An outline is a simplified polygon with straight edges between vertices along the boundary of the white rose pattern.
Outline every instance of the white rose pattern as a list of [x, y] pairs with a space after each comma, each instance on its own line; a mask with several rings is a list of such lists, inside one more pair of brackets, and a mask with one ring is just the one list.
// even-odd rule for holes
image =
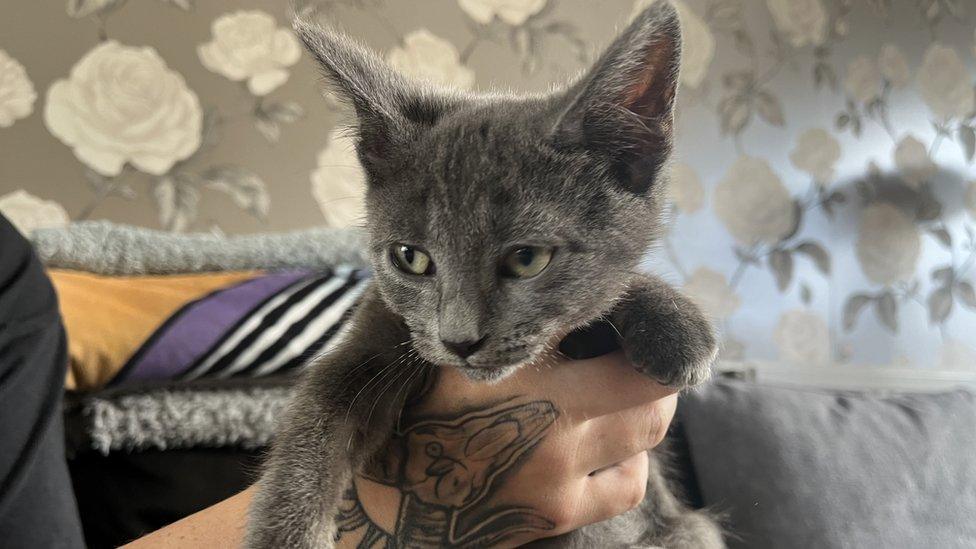
[[827, 365], [830, 361], [830, 352], [831, 346], [829, 329], [825, 321], [817, 314], [803, 310], [792, 310], [784, 313], [780, 318], [775, 330], [773, 339], [779, 351], [780, 359], [788, 363], [806, 366]]
[[864, 54], [857, 57], [848, 64], [845, 81], [845, 89], [850, 97], [859, 103], [866, 104], [879, 97], [882, 83], [882, 75], [872, 59]]
[[117, 176], [127, 162], [142, 171], [155, 175], [166, 174], [175, 163], [188, 157], [196, 151], [201, 141], [202, 110], [196, 94], [188, 88], [182, 76], [169, 68], [153, 48], [125, 46], [114, 41], [106, 41], [95, 47], [74, 65], [69, 78], [55, 81], [48, 90], [43, 119], [51, 133], [73, 149], [75, 156], [83, 163], [104, 176]]
[[923, 99], [933, 114], [940, 120], [967, 116], [973, 111], [975, 98], [971, 75], [955, 50], [940, 43], [934, 43], [929, 46], [917, 75], [916, 82]]
[[[681, 0], [670, 0], [678, 13], [681, 22], [682, 40], [682, 66], [680, 76], [680, 81], [682, 85], [692, 88], [696, 88], [700, 86], [707, 74], [715, 53], [715, 39], [706, 21], [699, 16]], [[658, 0], [636, 0], [631, 13], [631, 20], [645, 9]]]
[[937, 173], [938, 167], [929, 156], [926, 146], [912, 135], [905, 135], [898, 143], [894, 151], [894, 162], [905, 182], [914, 188], [918, 188], [922, 182], [927, 181]]
[[881, 285], [888, 285], [911, 279], [914, 275], [921, 250], [921, 238], [911, 218], [893, 205], [885, 203], [877, 203], [865, 208], [862, 213], [859, 235], [856, 245], [856, 254], [863, 272], [871, 282]]
[[546, 5], [548, 0], [458, 0], [458, 5], [474, 20], [482, 24], [489, 24], [495, 17], [508, 24], [514, 26], [523, 25], [531, 16], [540, 12]]
[[201, 63], [209, 70], [234, 81], [246, 81], [249, 91], [256, 96], [264, 96], [284, 84], [290, 76], [287, 68], [295, 64], [301, 57], [301, 48], [295, 36], [287, 29], [278, 27], [274, 18], [264, 11], [239, 11], [222, 15], [212, 23], [212, 41], [198, 46], [197, 50]]
[[790, 154], [790, 159], [794, 166], [811, 175], [818, 184], [826, 187], [834, 178], [834, 167], [841, 155], [840, 145], [832, 135], [822, 128], [812, 128], [803, 132], [799, 137], [795, 146]]
[[808, 45], [818, 46], [824, 43], [827, 34], [828, 24], [828, 15], [820, 0], [767, 0], [767, 6], [773, 17], [775, 23], [779, 30], [786, 36], [793, 47], [802, 47]]
[[357, 157], [354, 140], [341, 130], [337, 129], [330, 134], [327, 144], [320, 152], [317, 159], [317, 168], [310, 174], [312, 194], [318, 203], [327, 224], [332, 227], [345, 227], [361, 225], [365, 213], [364, 196], [366, 188], [366, 176]]
[[683, 163], [676, 163], [672, 166], [669, 190], [671, 200], [678, 210], [687, 214], [694, 213], [702, 207], [704, 200], [704, 189], [697, 175], [692, 167]]
[[903, 88], [911, 81], [911, 74], [907, 59], [897, 46], [889, 43], [884, 45], [880, 50], [878, 63], [880, 72], [884, 78], [896, 88]]
[[391, 66], [406, 76], [422, 81], [426, 81], [434, 84], [466, 90], [473, 86], [475, 79], [474, 72], [460, 62], [460, 53], [452, 43], [435, 35], [426, 29], [418, 29], [405, 36], [402, 45], [391, 50], [386, 57]]
[[33, 85], [22, 64], [7, 54], [4, 50], [0, 50], [0, 128], [7, 128], [12, 126], [14, 122], [30, 115], [33, 111], [33, 106], [37, 96]]
[[731, 287], [724, 275], [707, 267], [699, 267], [687, 278], [682, 290], [711, 317], [716, 320], [725, 320], [734, 314], [741, 304], [741, 300]]
[[29, 236], [32, 231], [43, 228], [54, 228], [66, 226], [69, 222], [69, 217], [64, 207], [54, 201], [44, 200], [32, 195], [24, 190], [18, 190], [0, 197], [0, 214], [4, 215], [24, 236]]
[[729, 169], [725, 177], [716, 187], [713, 199], [715, 212], [735, 239], [743, 246], [751, 246], [761, 243], [774, 244], [784, 237], [793, 229], [796, 219], [792, 197], [779, 178], [764, 160], [742, 155]]

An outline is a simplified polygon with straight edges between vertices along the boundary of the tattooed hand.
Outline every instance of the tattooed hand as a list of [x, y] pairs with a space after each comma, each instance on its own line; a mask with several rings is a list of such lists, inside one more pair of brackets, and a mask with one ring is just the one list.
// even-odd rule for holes
[[618, 515], [632, 508], [643, 499], [647, 477], [646, 450], [662, 441], [674, 412], [676, 396], [634, 370], [619, 352], [594, 359], [570, 361], [549, 358], [542, 367], [527, 367], [495, 385], [472, 383], [449, 367], [443, 369], [423, 399], [408, 409], [388, 450], [348, 489], [339, 519], [340, 547], [391, 548], [398, 547], [507, 547], [562, 533]]

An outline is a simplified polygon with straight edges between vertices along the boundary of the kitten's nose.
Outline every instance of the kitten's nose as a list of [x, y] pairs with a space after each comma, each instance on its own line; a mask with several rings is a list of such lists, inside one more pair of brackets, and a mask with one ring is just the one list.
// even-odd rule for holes
[[452, 341], [444, 339], [441, 340], [442, 344], [450, 351], [464, 360], [473, 354], [482, 347], [488, 336], [484, 336], [477, 340]]

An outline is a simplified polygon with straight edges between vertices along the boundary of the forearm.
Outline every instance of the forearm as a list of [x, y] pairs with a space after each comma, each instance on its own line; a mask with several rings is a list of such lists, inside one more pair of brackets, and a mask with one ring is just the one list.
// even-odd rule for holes
[[[183, 549], [195, 547], [210, 549], [239, 548], [242, 542], [248, 510], [254, 491], [253, 486], [225, 500], [126, 545], [127, 549]], [[373, 514], [360, 526], [349, 528], [340, 534], [336, 549], [354, 548], [371, 527], [378, 525], [371, 516], [376, 515], [379, 528], [388, 527], [384, 522], [395, 521], [399, 497], [399, 491], [368, 481], [358, 481], [358, 485], [364, 497], [368, 498], [368, 506]], [[342, 513], [348, 526], [352, 515], [344, 501]]]
[[[255, 489], [251, 487], [236, 495], [126, 545], [127, 549], [183, 549], [196, 547], [210, 549], [228, 549], [240, 547], [243, 539], [248, 509]], [[340, 528], [336, 549], [354, 549], [367, 537], [388, 539], [387, 547], [395, 547], [396, 543], [388, 533], [396, 531], [399, 507], [402, 501], [402, 495], [399, 489], [374, 482], [360, 477], [355, 481], [355, 488], [348, 491], [340, 507], [338, 520]]]
[[[254, 491], [253, 486], [236, 495], [126, 545], [126, 549], [183, 549], [196, 547], [210, 549], [235, 549], [241, 546], [249, 507]], [[335, 549], [354, 549], [366, 536], [388, 536], [387, 532], [395, 531], [398, 509], [403, 497], [398, 489], [364, 479], [359, 477], [355, 483], [356, 489], [349, 491], [341, 506], [339, 515], [340, 531]], [[392, 540], [388, 547], [395, 547]]]
[[180, 549], [196, 547], [211, 549], [228, 549], [240, 547], [243, 539], [248, 509], [255, 489], [251, 487], [234, 496], [126, 545], [129, 549], [166, 548]]

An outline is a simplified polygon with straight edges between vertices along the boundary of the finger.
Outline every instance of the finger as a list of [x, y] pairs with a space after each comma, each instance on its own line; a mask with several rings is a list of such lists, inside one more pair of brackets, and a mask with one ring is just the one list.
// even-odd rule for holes
[[646, 452], [641, 452], [584, 479], [583, 499], [578, 518], [581, 526], [606, 520], [626, 512], [638, 506], [644, 498], [648, 476], [648, 456]]
[[[549, 375], [546, 379], [547, 394], [555, 401], [566, 403], [564, 407], [576, 420], [608, 415], [664, 398], [675, 393], [674, 389], [661, 385], [635, 369], [622, 352], [615, 352], [597, 358], [582, 360], [551, 359], [551, 370], [558, 371], [558, 375]], [[544, 368], [540, 373], [545, 374]]]
[[426, 409], [453, 409], [512, 395], [534, 395], [553, 402], [561, 411], [563, 421], [574, 423], [591, 418], [610, 414], [660, 399], [675, 393], [674, 389], [660, 385], [635, 369], [621, 351], [583, 360], [568, 360], [553, 354], [548, 354], [535, 363], [524, 366], [513, 374], [495, 383], [476, 382], [469, 379], [456, 368], [438, 368], [436, 382], [416, 411], [420, 412]]
[[665, 436], [675, 412], [677, 401], [676, 395], [670, 395], [661, 399], [612, 414], [591, 419], [581, 426], [583, 432], [577, 459], [578, 473], [589, 474], [613, 465], [629, 457], [657, 446]]

